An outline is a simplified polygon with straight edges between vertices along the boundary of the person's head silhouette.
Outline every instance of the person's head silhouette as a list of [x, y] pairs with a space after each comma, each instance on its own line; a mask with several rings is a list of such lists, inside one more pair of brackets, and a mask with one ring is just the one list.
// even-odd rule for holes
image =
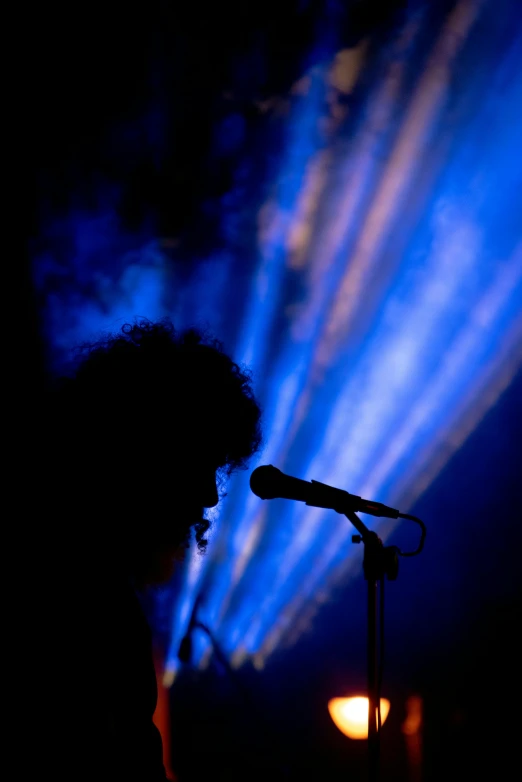
[[203, 518], [204, 509], [218, 505], [220, 484], [233, 470], [244, 467], [261, 442], [260, 410], [252, 391], [249, 375], [225, 354], [219, 342], [194, 329], [178, 333], [169, 321], [153, 322], [143, 320], [124, 326], [119, 334], [81, 349], [78, 363], [70, 376], [61, 378], [49, 393], [48, 423], [54, 452], [60, 454], [52, 483], [62, 500], [58, 506], [80, 526], [82, 546], [87, 539], [127, 568], [139, 584], [156, 583], [169, 577], [174, 559], [187, 547], [193, 528], [199, 549], [204, 550], [209, 522]]

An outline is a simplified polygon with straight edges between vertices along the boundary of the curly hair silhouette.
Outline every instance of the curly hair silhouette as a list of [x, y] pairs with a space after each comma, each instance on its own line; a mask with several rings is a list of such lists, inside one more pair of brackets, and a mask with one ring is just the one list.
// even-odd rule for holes
[[79, 346], [71, 372], [55, 381], [49, 391], [47, 415], [56, 452], [61, 453], [59, 473], [61, 486], [67, 485], [69, 507], [81, 498], [81, 512], [90, 514], [89, 524], [101, 524], [105, 535], [133, 536], [138, 551], [147, 546], [187, 547], [192, 528], [200, 551], [205, 550], [209, 522], [202, 517], [202, 508], [215, 506], [225, 481], [234, 470], [243, 469], [261, 443], [260, 410], [252, 390], [250, 373], [234, 362], [224, 351], [221, 343], [203, 330], [193, 328], [178, 332], [169, 320], [154, 322], [142, 318], [96, 342]]

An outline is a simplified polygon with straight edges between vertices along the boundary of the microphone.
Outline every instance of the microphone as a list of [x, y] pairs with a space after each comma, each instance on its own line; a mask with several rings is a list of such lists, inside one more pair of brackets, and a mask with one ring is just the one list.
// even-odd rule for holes
[[401, 512], [378, 502], [369, 501], [340, 489], [313, 480], [309, 482], [287, 475], [271, 465], [266, 465], [256, 468], [252, 473], [250, 479], [250, 488], [255, 495], [264, 500], [279, 498], [301, 501], [310, 506], [331, 509], [339, 513], [344, 513], [348, 511], [365, 513], [381, 517], [398, 518]]

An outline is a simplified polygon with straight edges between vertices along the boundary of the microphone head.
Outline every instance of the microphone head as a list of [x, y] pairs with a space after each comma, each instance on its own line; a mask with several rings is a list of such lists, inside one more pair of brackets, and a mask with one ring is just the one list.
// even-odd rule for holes
[[273, 499], [279, 496], [277, 490], [277, 486], [283, 473], [272, 465], [265, 465], [257, 468], [252, 472], [250, 479], [250, 488], [255, 495], [262, 499]]

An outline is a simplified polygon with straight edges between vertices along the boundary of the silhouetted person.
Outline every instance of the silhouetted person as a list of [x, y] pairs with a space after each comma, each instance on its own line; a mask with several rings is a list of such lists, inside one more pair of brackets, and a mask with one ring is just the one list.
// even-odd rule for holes
[[80, 779], [155, 782], [165, 779], [160, 736], [152, 721], [157, 696], [149, 630], [135, 591], [169, 580], [176, 562], [183, 557], [192, 535], [203, 552], [209, 525], [203, 510], [218, 505], [220, 484], [234, 469], [243, 468], [260, 443], [260, 411], [252, 392], [249, 375], [225, 355], [220, 344], [195, 330], [177, 333], [169, 322], [141, 322], [123, 327], [121, 333], [82, 350], [80, 360], [69, 377], [60, 379], [47, 394], [38, 460], [38, 518], [35, 548], [34, 649], [32, 727], [32, 754], [26, 776], [74, 780]]

